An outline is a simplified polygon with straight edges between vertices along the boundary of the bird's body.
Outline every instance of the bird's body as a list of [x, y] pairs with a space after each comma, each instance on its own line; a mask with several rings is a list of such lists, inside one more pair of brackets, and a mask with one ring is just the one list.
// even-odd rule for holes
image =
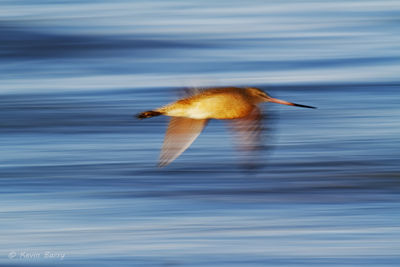
[[244, 117], [250, 113], [256, 106], [254, 99], [247, 92], [247, 90], [240, 88], [231, 87], [227, 88], [220, 88], [205, 90], [198, 93], [165, 106], [156, 110], [164, 115], [176, 117], [185, 117], [195, 119], [235, 119]]
[[296, 104], [277, 99], [271, 97], [263, 91], [257, 88], [221, 87], [223, 88], [212, 88], [204, 90], [195, 91], [187, 97], [154, 110], [143, 112], [136, 116], [140, 119], [163, 115], [170, 116], [171, 118], [166, 134], [160, 158], [160, 166], [164, 166], [170, 163], [182, 153], [197, 137], [201, 132], [207, 123], [209, 119], [235, 120], [234, 127], [236, 132], [240, 134], [242, 138], [242, 148], [249, 150], [253, 149], [257, 144], [259, 137], [261, 118], [261, 113], [257, 105], [263, 102], [272, 102], [289, 105], [311, 108], [314, 107]]

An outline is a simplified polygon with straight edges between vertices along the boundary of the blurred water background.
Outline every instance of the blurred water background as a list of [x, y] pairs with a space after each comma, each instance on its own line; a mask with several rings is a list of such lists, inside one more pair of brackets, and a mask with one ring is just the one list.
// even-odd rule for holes
[[[0, 266], [400, 266], [400, 260], [400, 96], [400, 1], [392, 1], [191, 1], [54, 1], [2, 0], [0, 6]], [[320, 108], [312, 110], [270, 104], [263, 107], [268, 114], [265, 151], [260, 154], [257, 169], [249, 170], [240, 165], [241, 158], [232, 147], [231, 138], [224, 122], [212, 121], [194, 144], [180, 158], [164, 169], [155, 168], [167, 121], [162, 117], [139, 121], [132, 117], [137, 113], [175, 100], [181, 87], [223, 86], [259, 86], [275, 97]]]

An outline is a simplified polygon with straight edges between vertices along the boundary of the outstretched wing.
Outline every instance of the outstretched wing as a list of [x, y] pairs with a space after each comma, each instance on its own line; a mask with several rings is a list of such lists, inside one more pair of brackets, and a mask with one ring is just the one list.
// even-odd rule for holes
[[254, 107], [251, 113], [245, 117], [238, 119], [232, 120], [231, 124], [234, 132], [236, 136], [236, 139], [238, 143], [238, 148], [243, 151], [248, 152], [259, 150], [261, 146], [261, 135], [263, 127], [262, 124], [262, 115], [260, 110], [258, 107]]
[[193, 119], [181, 117], [171, 117], [166, 133], [160, 156], [159, 165], [161, 167], [166, 166], [174, 160], [189, 147], [198, 136], [207, 124], [208, 119]]

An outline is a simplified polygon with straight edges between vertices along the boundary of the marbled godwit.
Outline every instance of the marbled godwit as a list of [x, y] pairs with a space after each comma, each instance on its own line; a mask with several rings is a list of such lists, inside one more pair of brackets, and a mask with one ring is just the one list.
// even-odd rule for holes
[[198, 91], [187, 97], [157, 109], [143, 112], [137, 115], [137, 118], [142, 119], [162, 115], [170, 116], [171, 119], [167, 129], [160, 156], [159, 167], [166, 166], [174, 160], [189, 147], [205, 127], [209, 119], [214, 119], [231, 120], [238, 119], [235, 128], [242, 136], [242, 142], [247, 143], [244, 147], [246, 149], [253, 147], [259, 135], [261, 120], [261, 113], [258, 104], [265, 102], [270, 102], [308, 108], [315, 108], [315, 107], [297, 104], [273, 98], [259, 88], [250, 88], [224, 87], [222, 88], [211, 88]]

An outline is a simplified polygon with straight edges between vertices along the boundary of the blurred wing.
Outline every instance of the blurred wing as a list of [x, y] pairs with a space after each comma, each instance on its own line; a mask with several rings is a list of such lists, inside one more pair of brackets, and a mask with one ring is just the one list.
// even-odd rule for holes
[[198, 94], [202, 92], [203, 90], [204, 89], [196, 88], [185, 88], [183, 91], [183, 96], [186, 97], [190, 97]]
[[232, 128], [237, 138], [238, 148], [243, 151], [253, 151], [258, 150], [261, 146], [261, 133], [263, 128], [262, 125], [262, 116], [261, 112], [259, 108], [255, 107], [250, 114], [245, 117], [238, 119], [232, 120]]
[[166, 133], [160, 156], [159, 166], [162, 167], [167, 165], [174, 160], [189, 147], [202, 131], [206, 125], [208, 120], [204, 119], [199, 120], [181, 117], [171, 117]]

